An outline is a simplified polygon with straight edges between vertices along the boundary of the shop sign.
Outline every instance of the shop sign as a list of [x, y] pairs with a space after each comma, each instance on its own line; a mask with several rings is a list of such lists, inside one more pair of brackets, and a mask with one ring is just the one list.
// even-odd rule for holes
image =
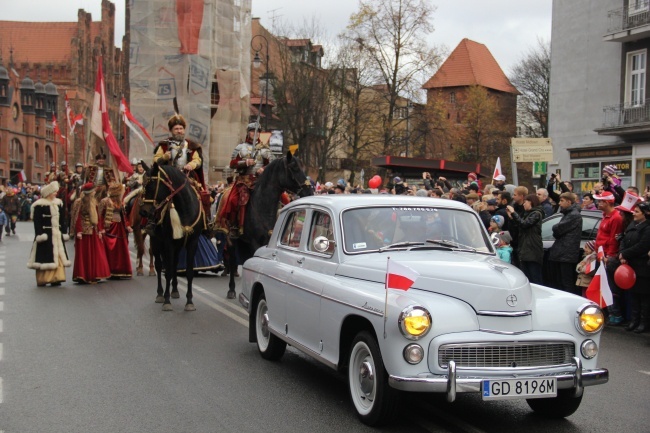
[[616, 148], [605, 148], [577, 150], [570, 150], [570, 159], [595, 158], [611, 157], [622, 156], [632, 156], [632, 147], [618, 147]]

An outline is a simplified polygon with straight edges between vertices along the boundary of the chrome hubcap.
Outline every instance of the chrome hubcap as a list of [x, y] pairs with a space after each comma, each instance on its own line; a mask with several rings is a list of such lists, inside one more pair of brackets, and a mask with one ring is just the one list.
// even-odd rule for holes
[[367, 397], [371, 395], [374, 389], [374, 382], [375, 376], [373, 366], [371, 362], [367, 359], [360, 363], [359, 370], [359, 382], [362, 393]]

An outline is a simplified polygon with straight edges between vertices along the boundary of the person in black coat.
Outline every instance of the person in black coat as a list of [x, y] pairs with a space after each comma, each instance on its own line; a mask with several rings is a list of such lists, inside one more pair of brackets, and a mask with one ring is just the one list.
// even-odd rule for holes
[[561, 290], [581, 296], [581, 291], [579, 291], [575, 284], [576, 280], [576, 265], [581, 261], [581, 252], [580, 245], [582, 230], [582, 222], [581, 209], [577, 203], [575, 194], [568, 192], [560, 194], [559, 202], [560, 212], [563, 216], [557, 224], [552, 227], [552, 230], [555, 241], [549, 252], [549, 258], [551, 269], [555, 270], [556, 279], [554, 287]]
[[27, 267], [36, 271], [37, 286], [44, 286], [48, 283], [56, 287], [66, 280], [65, 268], [71, 265], [64, 243], [69, 237], [65, 234], [64, 220], [62, 216], [63, 203], [56, 196], [59, 189], [58, 181], [53, 181], [42, 188], [42, 198], [33, 203], [31, 211], [31, 217], [34, 223], [35, 235]]
[[650, 265], [648, 261], [648, 253], [650, 249], [650, 202], [640, 202], [633, 209], [633, 220], [626, 228], [621, 241], [618, 259], [623, 264], [628, 264], [636, 274], [636, 281], [631, 290], [632, 301], [631, 306], [632, 311], [630, 323], [625, 330], [641, 333], [647, 331], [650, 326]]
[[541, 232], [542, 221], [544, 218], [544, 212], [540, 205], [538, 197], [534, 194], [526, 195], [522, 206], [524, 210], [522, 214], [517, 213], [513, 206], [507, 206], [508, 217], [510, 218], [510, 231], [511, 235], [514, 230], [518, 230], [518, 248], [516, 251], [518, 255], [520, 268], [528, 278], [531, 283], [542, 284], [542, 266], [544, 253]]

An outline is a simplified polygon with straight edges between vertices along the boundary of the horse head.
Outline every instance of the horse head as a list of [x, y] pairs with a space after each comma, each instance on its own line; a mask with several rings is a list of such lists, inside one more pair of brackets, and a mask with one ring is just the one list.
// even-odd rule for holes
[[286, 189], [296, 194], [300, 197], [304, 197], [313, 195], [313, 191], [311, 187], [311, 184], [307, 178], [302, 167], [300, 160], [288, 151], [284, 160], [285, 171], [286, 175], [285, 184], [281, 185]]

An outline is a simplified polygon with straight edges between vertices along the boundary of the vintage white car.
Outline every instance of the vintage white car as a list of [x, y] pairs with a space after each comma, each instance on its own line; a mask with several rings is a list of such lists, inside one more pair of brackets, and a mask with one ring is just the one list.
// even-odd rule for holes
[[[519, 269], [500, 260], [477, 214], [466, 205], [452, 200], [388, 195], [330, 195], [301, 198], [282, 209], [268, 245], [259, 249], [243, 266], [241, 303], [249, 314], [249, 337], [265, 359], [276, 360], [283, 356], [287, 344], [347, 375], [351, 399], [362, 422], [375, 426], [389, 420], [398, 408], [400, 391], [445, 393], [448, 401], [454, 401], [457, 393], [480, 392], [484, 400], [525, 399], [533, 410], [548, 417], [565, 417], [575, 412], [581, 403], [584, 387], [608, 382], [608, 370], [597, 366], [600, 335], [605, 320], [600, 307], [583, 298], [530, 283]], [[409, 290], [386, 289], [388, 259], [419, 274]]]

